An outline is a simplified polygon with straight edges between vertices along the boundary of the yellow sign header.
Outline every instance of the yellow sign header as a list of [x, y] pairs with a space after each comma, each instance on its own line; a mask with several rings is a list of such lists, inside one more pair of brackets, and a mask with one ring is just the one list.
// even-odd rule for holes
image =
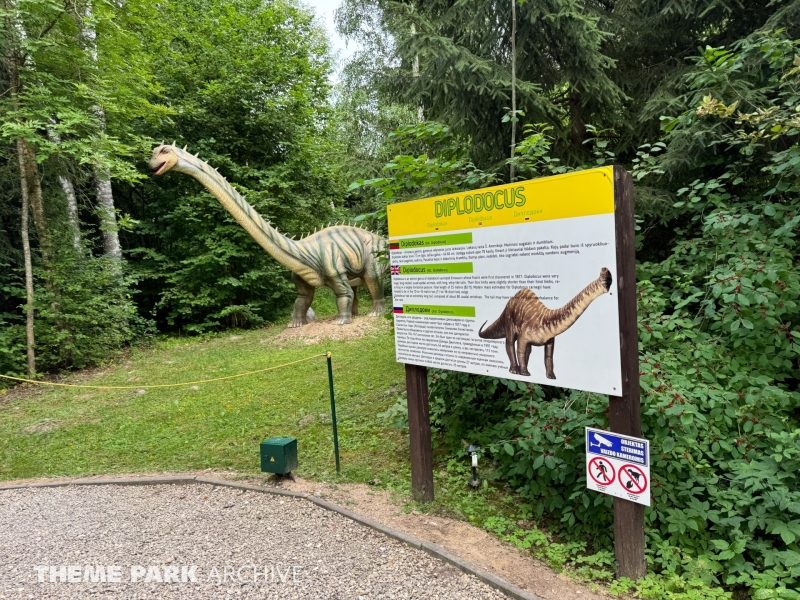
[[459, 230], [614, 213], [613, 167], [604, 167], [595, 169], [531, 180], [516, 182], [511, 184], [389, 205], [388, 210], [389, 236], [393, 237]]

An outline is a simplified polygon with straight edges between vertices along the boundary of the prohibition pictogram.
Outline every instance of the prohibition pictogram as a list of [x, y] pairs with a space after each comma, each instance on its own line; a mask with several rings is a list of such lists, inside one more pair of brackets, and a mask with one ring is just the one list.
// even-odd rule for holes
[[615, 478], [615, 471], [613, 465], [606, 459], [599, 457], [594, 457], [589, 462], [587, 469], [591, 478], [598, 484], [604, 486], [608, 486], [614, 482]]
[[619, 481], [623, 488], [630, 493], [638, 495], [646, 491], [648, 486], [647, 478], [642, 469], [635, 465], [629, 464], [624, 464], [619, 470]]

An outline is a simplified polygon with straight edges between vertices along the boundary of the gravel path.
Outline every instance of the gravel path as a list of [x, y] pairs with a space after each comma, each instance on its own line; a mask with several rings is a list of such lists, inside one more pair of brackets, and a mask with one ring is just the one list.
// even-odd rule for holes
[[[0, 491], [0, 599], [38, 598], [307, 598], [317, 600], [430, 599], [502, 599], [506, 596], [445, 563], [305, 500], [206, 485], [120, 486], [106, 485]], [[103, 566], [106, 582], [97, 581], [99, 564]], [[119, 582], [110, 582], [118, 572]]]

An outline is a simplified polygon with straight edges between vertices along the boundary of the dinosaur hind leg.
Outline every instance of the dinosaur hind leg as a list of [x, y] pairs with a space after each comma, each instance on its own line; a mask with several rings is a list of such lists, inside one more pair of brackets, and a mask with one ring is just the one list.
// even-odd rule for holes
[[292, 273], [292, 278], [297, 290], [297, 296], [292, 314], [292, 318], [289, 327], [292, 328], [300, 327], [308, 323], [308, 319], [309, 309], [314, 297], [315, 292], [315, 288], [306, 282], [296, 274]]
[[545, 344], [544, 354], [544, 358], [546, 373], [546, 377], [550, 379], [556, 379], [553, 368], [553, 362], [554, 342], [555, 338], [550, 338]]
[[506, 350], [509, 358], [510, 364], [509, 372], [513, 374], [519, 374], [519, 366], [517, 362], [517, 355], [515, 347], [516, 335], [515, 337], [513, 334], [506, 337]]
[[353, 296], [351, 312], [352, 316], [358, 316], [358, 286], [353, 286], [352, 288], [353, 292]]

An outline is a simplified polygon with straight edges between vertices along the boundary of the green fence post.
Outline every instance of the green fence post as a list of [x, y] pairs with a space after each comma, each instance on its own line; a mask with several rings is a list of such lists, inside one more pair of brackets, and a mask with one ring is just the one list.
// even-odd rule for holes
[[340, 473], [340, 462], [338, 438], [338, 432], [336, 412], [332, 367], [331, 356], [331, 352], [327, 352], [327, 364], [329, 385], [331, 405], [331, 415], [333, 430], [333, 437], [337, 475]]

